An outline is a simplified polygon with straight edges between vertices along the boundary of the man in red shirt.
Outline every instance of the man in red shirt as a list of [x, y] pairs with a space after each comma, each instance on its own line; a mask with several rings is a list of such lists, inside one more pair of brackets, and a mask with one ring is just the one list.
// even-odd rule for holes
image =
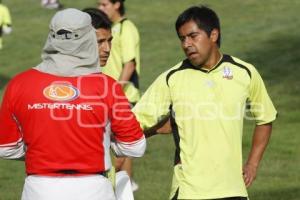
[[[112, 79], [100, 72], [97, 42], [95, 31], [91, 24], [91, 19], [89, 15], [76, 9], [67, 9], [57, 13], [52, 19], [50, 25], [50, 32], [42, 54], [42, 63], [37, 66], [18, 75], [11, 80], [7, 87], [0, 111], [0, 157], [8, 159], [19, 159], [25, 155], [25, 160], [27, 177], [23, 188], [22, 200], [64, 200], [69, 199], [88, 200], [111, 200], [115, 199], [111, 184], [105, 176], [105, 172], [110, 169], [111, 165], [109, 150], [111, 143], [115, 153], [119, 156], [141, 157], [145, 151], [146, 145], [145, 138], [135, 117], [130, 110], [130, 106], [122, 90], [121, 86]], [[110, 141], [110, 132], [106, 130], [107, 124], [110, 124], [114, 140]]]

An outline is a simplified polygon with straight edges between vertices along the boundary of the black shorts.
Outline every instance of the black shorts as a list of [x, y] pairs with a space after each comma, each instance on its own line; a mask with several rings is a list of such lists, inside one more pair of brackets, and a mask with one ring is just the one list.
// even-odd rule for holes
[[[228, 198], [214, 199], [210, 199], [213, 200], [247, 200], [247, 197], [226, 197]], [[171, 200], [179, 200], [178, 197], [178, 189], [175, 195]]]
[[[247, 200], [247, 197], [227, 197], [229, 198], [215, 199], [213, 200]], [[171, 199], [173, 200], [178, 200], [176, 196]]]

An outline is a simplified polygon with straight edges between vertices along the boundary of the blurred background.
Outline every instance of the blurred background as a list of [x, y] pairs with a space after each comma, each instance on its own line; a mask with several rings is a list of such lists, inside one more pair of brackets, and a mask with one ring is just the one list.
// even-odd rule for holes
[[[249, 190], [251, 200], [300, 200], [300, 194], [300, 108], [300, 19], [299, 15], [300, 5], [300, 0], [227, 0], [126, 0], [127, 17], [135, 23], [140, 31], [142, 64], [141, 83], [141, 90], [144, 91], [157, 76], [157, 75], [181, 61], [184, 57], [175, 30], [175, 21], [178, 15], [189, 6], [201, 4], [207, 5], [217, 11], [221, 21], [222, 43], [222, 52], [238, 57], [255, 65], [263, 77], [269, 93], [279, 113], [279, 117], [274, 124], [273, 135], [259, 170], [257, 179]], [[0, 52], [0, 97], [9, 79], [18, 73], [35, 66], [41, 61], [40, 54], [48, 33], [48, 24], [56, 11], [42, 8], [39, 0], [3, 0], [2, 3], [6, 5], [10, 10], [13, 22], [13, 33], [3, 37], [3, 48]], [[172, 166], [175, 149], [171, 135], [154, 136], [148, 140], [148, 147], [145, 157], [134, 160], [134, 178], [139, 184], [140, 188], [135, 194], [136, 200], [164, 200], [168, 198], [172, 176]], [[23, 162], [0, 160], [0, 200], [16, 200], [20, 198], [25, 175]], [[72, 7], [80, 9], [96, 6], [96, 0], [60, 0], [65, 7]], [[253, 122], [245, 122], [243, 145], [243, 154], [246, 158], [250, 148], [253, 126]], [[31, 80], [33, 85], [35, 80]]]

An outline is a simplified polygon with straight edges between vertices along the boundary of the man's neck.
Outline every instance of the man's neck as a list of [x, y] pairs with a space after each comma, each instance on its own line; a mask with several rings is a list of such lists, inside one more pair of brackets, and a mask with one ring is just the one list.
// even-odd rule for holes
[[125, 17], [123, 16], [122, 16], [118, 13], [116, 13], [113, 17], [112, 15], [112, 19], [111, 19], [113, 23], [117, 23], [123, 19]]
[[218, 50], [213, 53], [211, 55], [208, 59], [204, 64], [200, 66], [203, 69], [210, 70], [212, 69], [219, 63], [223, 56], [219, 50]]

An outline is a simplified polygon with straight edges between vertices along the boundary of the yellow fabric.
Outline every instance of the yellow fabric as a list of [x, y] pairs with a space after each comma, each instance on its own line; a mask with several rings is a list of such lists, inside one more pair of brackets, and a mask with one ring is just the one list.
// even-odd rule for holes
[[114, 166], [113, 166], [108, 170], [107, 175], [107, 177], [112, 184], [112, 185], [115, 191], [116, 183], [116, 171]]
[[[9, 11], [7, 7], [1, 4], [0, 5], [0, 28], [4, 27], [5, 26], [10, 26], [12, 22], [11, 19]], [[0, 34], [0, 49], [2, 49], [2, 37]]]
[[[178, 134], [180, 139], [179, 145], [180, 149], [180, 165], [174, 168], [172, 195], [176, 190], [176, 184], [179, 189], [179, 199], [212, 199], [239, 196], [248, 196], [242, 175], [242, 134], [244, 117], [249, 118], [253, 116], [257, 125], [268, 123], [276, 119], [276, 111], [268, 95], [261, 77], [253, 66], [238, 59], [233, 57], [224, 55], [223, 59], [220, 62], [214, 69], [208, 72], [202, 70], [196, 69], [187, 61], [182, 62], [159, 76], [142, 97], [133, 110], [143, 129], [151, 127], [169, 113], [169, 108], [172, 104], [172, 115], [175, 119], [177, 128], [174, 132]], [[251, 102], [251, 107], [252, 115], [244, 114], [246, 102]]]
[[[103, 73], [108, 75], [112, 77], [117, 80], [119, 80], [124, 64], [130, 61], [135, 60], [136, 64], [136, 71], [139, 76], [140, 74], [140, 39], [138, 31], [134, 24], [130, 20], [126, 19], [122, 21], [114, 24], [112, 28], [112, 34], [113, 36], [111, 53], [106, 66], [103, 69]], [[129, 83], [125, 86], [124, 91], [127, 97], [132, 104], [138, 101], [140, 97], [138, 88], [137, 88], [131, 83]]]
[[7, 7], [1, 4], [0, 5], [0, 25], [2, 26], [11, 25], [12, 22], [11, 19], [9, 11]]

